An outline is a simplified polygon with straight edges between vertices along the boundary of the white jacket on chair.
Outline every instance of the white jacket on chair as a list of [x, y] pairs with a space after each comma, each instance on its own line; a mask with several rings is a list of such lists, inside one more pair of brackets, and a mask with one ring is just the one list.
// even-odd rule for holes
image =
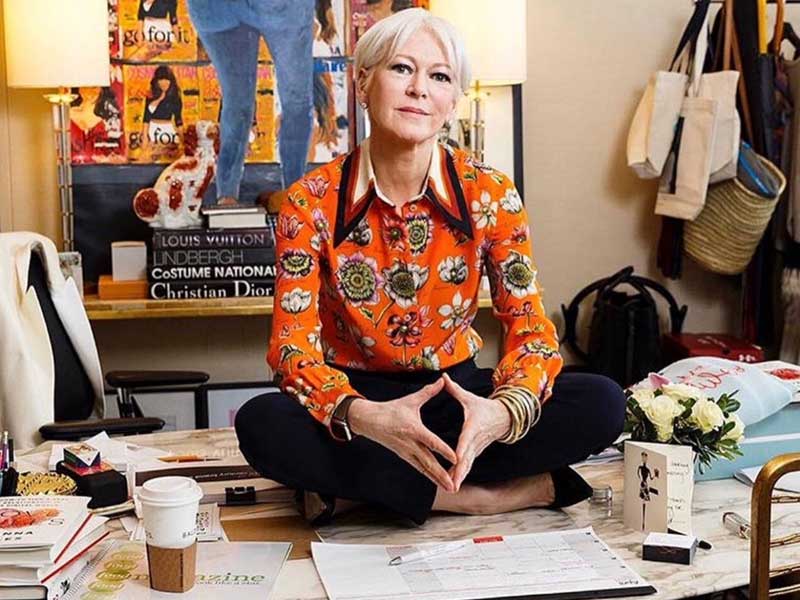
[[42, 259], [52, 299], [58, 314], [92, 385], [95, 393], [93, 414], [102, 418], [104, 411], [103, 382], [99, 359], [93, 335], [80, 295], [72, 278], [65, 280], [60, 270], [57, 250], [51, 240], [39, 234], [27, 232], [0, 233], [0, 428], [7, 430], [14, 440], [15, 448], [23, 449], [38, 444], [41, 440], [37, 429], [43, 425], [54, 421], [54, 391], [55, 383], [54, 360], [46, 325], [36, 292], [33, 288], [28, 289], [28, 276], [31, 252], [37, 251]]

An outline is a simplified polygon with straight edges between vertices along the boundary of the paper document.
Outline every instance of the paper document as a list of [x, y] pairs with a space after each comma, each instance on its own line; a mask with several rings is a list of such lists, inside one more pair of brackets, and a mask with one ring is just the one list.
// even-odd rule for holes
[[[586, 592], [596, 596], [599, 591], [605, 597], [649, 594], [657, 591], [629, 567], [589, 528], [554, 532], [475, 538], [467, 541], [397, 546], [350, 544], [311, 543], [313, 559], [330, 600], [393, 600], [397, 599], [452, 600], [525, 596], [570, 597], [585, 597]], [[388, 562], [397, 557], [436, 547], [429, 557], [392, 567]], [[454, 551], [442, 551], [448, 544], [461, 545]]]
[[[777, 481], [774, 489], [791, 492], [800, 493], [800, 472], [792, 472], [784, 475]], [[734, 476], [738, 480], [747, 485], [753, 485], [763, 465], [742, 469], [736, 472]]]

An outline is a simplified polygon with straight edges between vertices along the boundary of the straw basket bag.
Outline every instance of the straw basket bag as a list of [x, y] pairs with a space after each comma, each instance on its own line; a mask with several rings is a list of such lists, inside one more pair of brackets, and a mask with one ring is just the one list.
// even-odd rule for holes
[[721, 274], [739, 274], [745, 270], [765, 230], [786, 183], [785, 178], [778, 168], [769, 161], [759, 156], [761, 163], [779, 182], [777, 194], [769, 198], [755, 193], [743, 185], [737, 177], [709, 186], [705, 207], [695, 220], [685, 222], [684, 247], [686, 254], [706, 269]]

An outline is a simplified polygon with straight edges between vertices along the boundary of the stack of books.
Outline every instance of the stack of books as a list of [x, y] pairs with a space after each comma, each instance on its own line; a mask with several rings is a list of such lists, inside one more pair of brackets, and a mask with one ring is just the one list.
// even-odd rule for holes
[[110, 534], [104, 528], [105, 518], [90, 514], [87, 507], [90, 497], [53, 495], [0, 497], [0, 598], [45, 598], [59, 596], [70, 584], [71, 579], [88, 563], [90, 551]]
[[275, 219], [271, 214], [265, 226], [227, 229], [156, 229], [153, 233], [152, 247], [148, 268], [149, 292], [152, 299], [190, 299], [273, 296], [275, 273]]

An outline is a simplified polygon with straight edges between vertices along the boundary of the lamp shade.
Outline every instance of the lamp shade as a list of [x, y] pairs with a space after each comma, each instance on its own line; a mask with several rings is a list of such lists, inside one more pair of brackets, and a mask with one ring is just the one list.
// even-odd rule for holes
[[464, 39], [472, 69], [473, 83], [478, 80], [482, 86], [521, 84], [527, 77], [526, 14], [526, 0], [503, 0], [499, 2], [490, 2], [486, 0], [431, 0], [430, 9], [432, 13], [449, 21], [460, 31]]
[[3, 0], [7, 78], [8, 87], [33, 88], [108, 86], [109, 81], [108, 13], [107, 0]]

